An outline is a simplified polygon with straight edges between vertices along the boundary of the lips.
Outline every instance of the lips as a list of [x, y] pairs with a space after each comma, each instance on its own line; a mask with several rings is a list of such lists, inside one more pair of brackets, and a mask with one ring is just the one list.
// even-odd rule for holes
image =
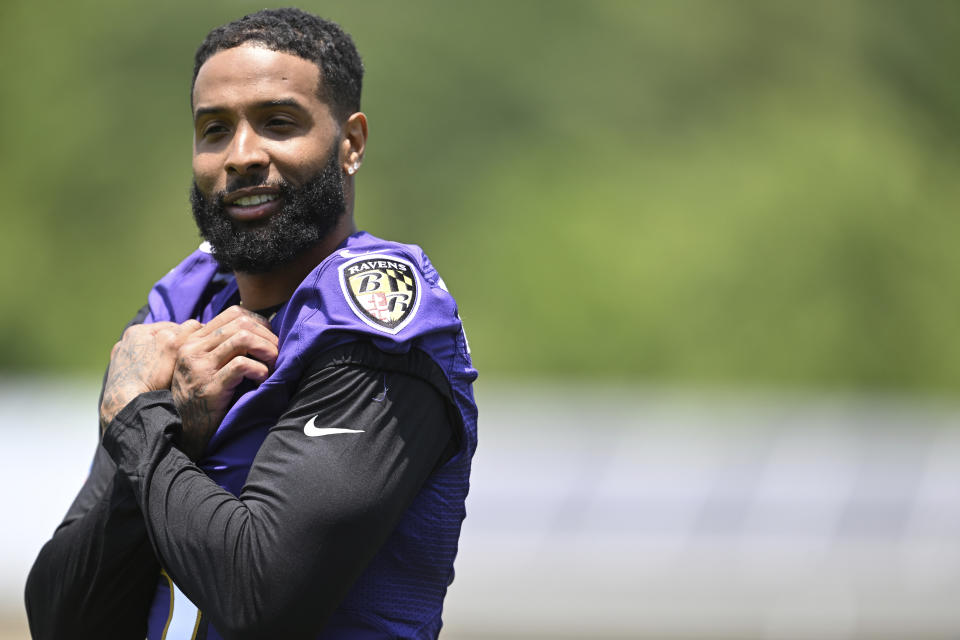
[[259, 220], [269, 216], [280, 206], [280, 196], [275, 188], [256, 187], [236, 190], [227, 195], [224, 199], [225, 210], [232, 219], [243, 222], [250, 222]]
[[235, 206], [247, 207], [262, 204], [271, 201], [276, 200], [278, 196], [275, 194], [257, 194], [259, 195], [244, 196], [237, 199], [232, 203]]

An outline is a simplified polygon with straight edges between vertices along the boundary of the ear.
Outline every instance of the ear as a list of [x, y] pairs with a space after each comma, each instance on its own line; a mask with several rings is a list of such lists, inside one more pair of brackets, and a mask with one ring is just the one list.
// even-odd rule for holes
[[355, 174], [363, 160], [365, 145], [368, 135], [367, 120], [365, 115], [361, 112], [355, 112], [348, 118], [343, 127], [343, 139], [341, 143], [340, 154], [341, 168], [349, 175]]

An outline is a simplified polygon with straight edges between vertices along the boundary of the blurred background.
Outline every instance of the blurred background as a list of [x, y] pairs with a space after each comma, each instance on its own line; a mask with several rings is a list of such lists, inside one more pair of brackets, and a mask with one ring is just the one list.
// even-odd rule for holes
[[[954, 248], [960, 235], [960, 87], [953, 69], [960, 56], [960, 4], [947, 1], [630, 1], [492, 0], [480, 3], [307, 1], [298, 5], [340, 22], [354, 38], [366, 64], [363, 108], [370, 120], [370, 141], [358, 184], [357, 223], [378, 236], [423, 245], [459, 302], [478, 369], [481, 436], [455, 581], [448, 597], [445, 635], [450, 638], [565, 637], [726, 638], [943, 638], [960, 636], [960, 443], [960, 254]], [[263, 6], [253, 2], [157, 3], [79, 0], [62, 6], [7, 0], [0, 7], [0, 183], [5, 194], [0, 242], [0, 478], [7, 488], [0, 560], [0, 637], [26, 637], [21, 593], [25, 573], [82, 482], [95, 443], [97, 386], [112, 344], [153, 283], [200, 242], [189, 213], [191, 125], [188, 95], [194, 50], [210, 28]]]

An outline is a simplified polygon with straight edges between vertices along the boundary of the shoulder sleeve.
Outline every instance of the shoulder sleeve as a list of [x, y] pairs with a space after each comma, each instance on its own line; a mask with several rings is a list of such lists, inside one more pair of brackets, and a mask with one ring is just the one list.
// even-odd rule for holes
[[439, 276], [418, 246], [378, 241], [363, 246], [334, 252], [309, 274], [295, 292], [288, 305], [292, 311], [284, 314], [278, 333], [285, 346], [277, 368], [283, 366], [282, 358], [295, 357], [306, 363], [314, 361], [319, 355], [344, 342], [343, 336], [350, 335], [349, 340], [365, 339], [382, 351], [395, 354], [406, 353], [415, 347], [425, 351], [438, 363], [450, 362], [451, 354], [439, 352], [452, 349], [453, 338], [463, 331], [454, 299], [444, 287]]

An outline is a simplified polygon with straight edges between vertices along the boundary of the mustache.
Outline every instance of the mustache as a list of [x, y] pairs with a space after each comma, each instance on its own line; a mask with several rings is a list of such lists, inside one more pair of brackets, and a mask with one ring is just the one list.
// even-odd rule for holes
[[215, 192], [211, 195], [211, 199], [218, 203], [222, 204], [225, 197], [230, 193], [239, 189], [255, 187], [263, 187], [276, 189], [283, 193], [288, 193], [292, 190], [292, 185], [282, 178], [272, 181], [256, 176], [251, 176], [247, 177], [241, 176], [227, 182], [225, 190]]

